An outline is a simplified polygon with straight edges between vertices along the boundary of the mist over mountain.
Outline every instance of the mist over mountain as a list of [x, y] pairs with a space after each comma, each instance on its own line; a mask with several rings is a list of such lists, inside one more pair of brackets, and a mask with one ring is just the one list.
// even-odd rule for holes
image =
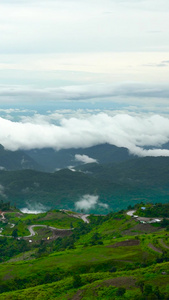
[[[25, 150], [19, 150], [15, 151], [7, 150], [0, 144], [0, 170], [16, 170], [29, 169], [46, 172], [54, 172], [60, 169], [67, 168], [73, 168], [84, 164], [84, 170], [86, 164], [91, 164], [96, 162], [99, 164], [118, 164], [130, 160], [136, 160], [141, 158], [136, 155], [129, 153], [128, 149], [124, 147], [119, 147], [105, 143], [106, 144], [102, 144], [85, 148], [72, 148], [66, 149], [56, 150], [52, 148], [48, 148]], [[153, 148], [153, 149], [169, 149], [169, 143], [166, 143], [159, 148], [157, 147]], [[147, 150], [152, 148], [151, 145], [144, 148]], [[90, 166], [86, 167], [90, 169]]]
[[168, 201], [169, 187], [168, 188], [169, 166], [169, 157], [146, 157], [123, 161], [118, 163], [98, 164], [99, 163], [84, 164], [77, 166], [74, 170], [64, 169], [51, 173], [35, 171], [35, 170], [0, 171], [0, 181], [1, 187], [0, 191], [1, 197], [4, 201], [8, 201], [20, 208], [24, 208], [29, 206], [38, 208], [38, 204], [43, 205], [48, 209], [50, 208], [69, 209], [75, 209], [80, 210], [80, 206], [88, 212], [99, 213], [107, 213], [113, 209], [116, 211], [125, 208], [129, 205], [141, 202], [160, 202], [164, 203]]

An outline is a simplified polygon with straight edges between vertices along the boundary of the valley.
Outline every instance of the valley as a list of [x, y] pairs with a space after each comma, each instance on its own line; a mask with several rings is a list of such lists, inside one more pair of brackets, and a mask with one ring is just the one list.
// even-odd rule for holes
[[168, 185], [169, 167], [169, 157], [147, 157], [131, 159], [124, 162], [104, 164], [93, 163], [80, 165], [74, 168], [74, 171], [67, 169], [62, 169], [53, 173], [47, 173], [29, 169], [8, 171], [0, 170], [0, 183], [1, 199], [10, 203], [20, 209], [27, 207], [35, 210], [42, 206], [42, 210], [57, 209], [76, 210], [76, 206], [79, 201], [83, 203], [85, 196], [89, 194], [89, 200], [92, 196], [96, 198], [95, 203], [87, 207], [87, 211], [85, 206], [80, 206], [84, 213], [106, 214], [112, 210], [117, 211], [121, 209], [126, 209], [129, 204], [134, 205], [142, 201], [155, 203], [158, 202], [164, 203], [168, 202], [169, 189]]

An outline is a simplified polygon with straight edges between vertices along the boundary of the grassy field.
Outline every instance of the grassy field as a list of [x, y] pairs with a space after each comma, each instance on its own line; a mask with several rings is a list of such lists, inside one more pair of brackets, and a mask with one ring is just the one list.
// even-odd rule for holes
[[[156, 286], [159, 286], [159, 291], [165, 293], [169, 292], [168, 280], [169, 272], [168, 274], [169, 267], [169, 263], [163, 263], [155, 265], [150, 267], [132, 271], [118, 272], [112, 274], [108, 272], [91, 273], [87, 274], [81, 275], [81, 287], [77, 289], [73, 287], [73, 277], [68, 277], [60, 281], [49, 284], [40, 285], [33, 288], [29, 288], [25, 290], [17, 291], [6, 293], [0, 295], [0, 299], [4, 300], [13, 299], [45, 299], [43, 300], [52, 299], [96, 299], [139, 299], [140, 294], [140, 290], [137, 285], [140, 279], [140, 278], [155, 289]], [[121, 297], [117, 296], [117, 292], [119, 287], [123, 287], [126, 289], [125, 296]], [[162, 275], [165, 271], [166, 275]]]

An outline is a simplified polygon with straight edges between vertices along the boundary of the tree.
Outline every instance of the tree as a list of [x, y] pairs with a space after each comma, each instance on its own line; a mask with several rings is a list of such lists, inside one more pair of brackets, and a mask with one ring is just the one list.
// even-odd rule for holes
[[72, 221], [70, 224], [70, 227], [72, 230], [73, 226]]
[[144, 288], [144, 294], [147, 295], [152, 294], [153, 288], [152, 290], [152, 285], [148, 284], [146, 284]]
[[12, 237], [16, 239], [18, 236], [18, 229], [15, 228], [12, 233]]
[[126, 290], [124, 287], [119, 287], [116, 292], [116, 295], [119, 296], [123, 296], [125, 294]]
[[101, 240], [101, 235], [97, 232], [95, 232], [91, 238], [90, 243], [91, 245], [95, 245], [99, 244], [102, 245], [103, 243]]
[[112, 273], [117, 271], [117, 268], [114, 266], [108, 271]]
[[144, 281], [140, 280], [141, 281], [136, 282], [136, 286], [138, 286], [139, 287], [142, 294], [143, 294], [144, 290]]

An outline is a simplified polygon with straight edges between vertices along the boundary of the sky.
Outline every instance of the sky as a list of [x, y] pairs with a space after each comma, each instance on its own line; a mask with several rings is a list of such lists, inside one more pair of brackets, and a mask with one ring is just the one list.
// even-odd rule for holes
[[[1, 39], [0, 56], [0, 143], [10, 150], [46, 147], [52, 147], [56, 149], [81, 146], [85, 147], [105, 142], [112, 143], [118, 146], [126, 146], [130, 152], [140, 155], [168, 155], [168, 151], [151, 150], [147, 153], [143, 146], [159, 147], [169, 141], [169, 38], [169, 0], [85, 0], [0, 0], [0, 35]], [[80, 137], [84, 134], [85, 140]]]

